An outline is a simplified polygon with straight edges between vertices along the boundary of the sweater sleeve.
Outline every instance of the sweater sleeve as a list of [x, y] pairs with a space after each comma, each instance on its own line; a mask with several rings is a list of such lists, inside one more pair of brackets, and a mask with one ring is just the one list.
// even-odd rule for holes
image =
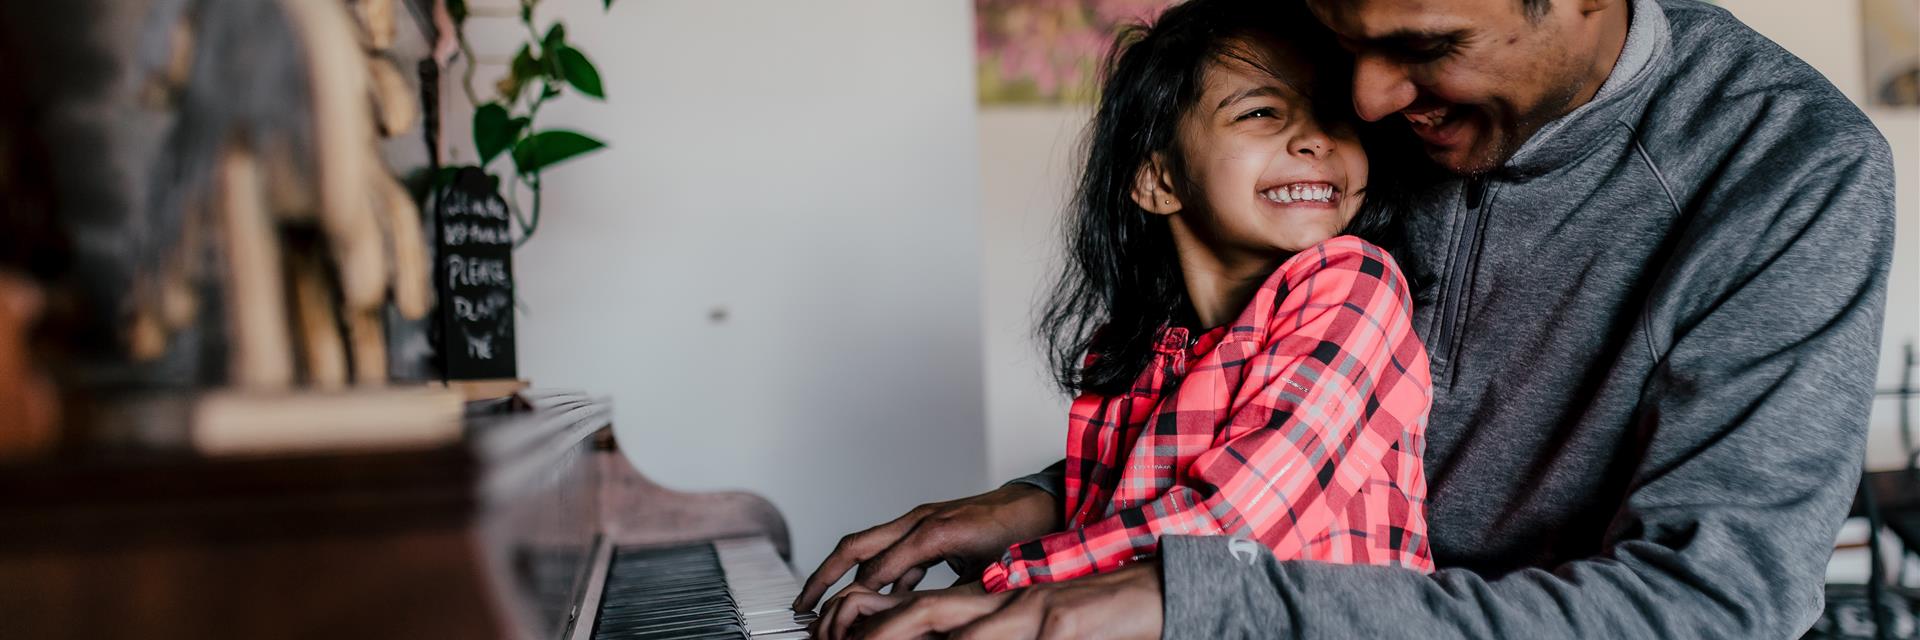
[[1019, 484], [1035, 487], [1051, 495], [1058, 500], [1064, 493], [1064, 473], [1066, 461], [1063, 459], [1038, 472], [1010, 480], [1004, 486]]
[[1556, 566], [1489, 575], [1447, 568], [1430, 575], [1310, 562], [1278, 561], [1264, 554], [1238, 553], [1227, 538], [1174, 537], [1162, 543], [1166, 637], [1526, 638], [1797, 637], [1819, 614], [1821, 575], [1859, 478], [1892, 250], [1892, 171], [1884, 140], [1850, 140], [1802, 157], [1790, 173], [1744, 179], [1678, 239], [1678, 261], [1657, 286], [1673, 321], [1670, 344], [1635, 345], [1657, 350], [1660, 358], [1639, 400], [1639, 459], [1598, 554]]

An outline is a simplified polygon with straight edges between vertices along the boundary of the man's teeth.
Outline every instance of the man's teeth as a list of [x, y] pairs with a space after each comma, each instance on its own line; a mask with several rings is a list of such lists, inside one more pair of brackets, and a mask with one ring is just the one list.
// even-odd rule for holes
[[1279, 187], [1262, 192], [1263, 196], [1269, 200], [1277, 203], [1286, 204], [1297, 202], [1331, 202], [1335, 193], [1334, 187], [1330, 185], [1310, 185], [1297, 184]]
[[1404, 114], [1408, 121], [1418, 126], [1427, 127], [1437, 127], [1444, 124], [1448, 121], [1450, 114], [1450, 110], [1438, 110], [1420, 114]]

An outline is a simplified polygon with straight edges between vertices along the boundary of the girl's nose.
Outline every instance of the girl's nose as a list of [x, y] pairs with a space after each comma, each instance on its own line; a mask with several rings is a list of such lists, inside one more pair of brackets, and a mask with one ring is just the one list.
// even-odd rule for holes
[[1291, 145], [1299, 155], [1323, 158], [1331, 149], [1333, 144], [1330, 138], [1317, 127], [1309, 126], [1295, 137]]

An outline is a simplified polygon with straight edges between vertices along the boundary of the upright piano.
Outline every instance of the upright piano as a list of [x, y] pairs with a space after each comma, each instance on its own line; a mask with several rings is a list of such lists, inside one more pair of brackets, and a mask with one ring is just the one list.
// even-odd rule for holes
[[268, 456], [206, 456], [178, 450], [103, 450], [0, 466], [0, 638], [540, 638], [545, 639], [804, 638], [808, 616], [786, 610], [797, 591], [785, 521], [767, 500], [744, 492], [684, 493], [664, 489], [635, 470], [616, 446], [609, 403], [579, 393], [527, 392], [515, 401], [471, 405], [458, 442], [423, 448]]

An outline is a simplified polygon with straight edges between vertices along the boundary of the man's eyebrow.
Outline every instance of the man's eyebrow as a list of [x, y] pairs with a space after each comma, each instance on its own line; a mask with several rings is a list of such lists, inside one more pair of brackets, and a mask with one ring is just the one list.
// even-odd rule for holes
[[[1232, 93], [1222, 100], [1216, 107], [1216, 112], [1225, 108], [1232, 104], [1245, 99], [1258, 96], [1268, 96], [1281, 99], [1285, 99], [1287, 95], [1287, 90], [1275, 85], [1268, 84], [1245, 89]], [[1296, 90], [1295, 93], [1301, 93]]]

